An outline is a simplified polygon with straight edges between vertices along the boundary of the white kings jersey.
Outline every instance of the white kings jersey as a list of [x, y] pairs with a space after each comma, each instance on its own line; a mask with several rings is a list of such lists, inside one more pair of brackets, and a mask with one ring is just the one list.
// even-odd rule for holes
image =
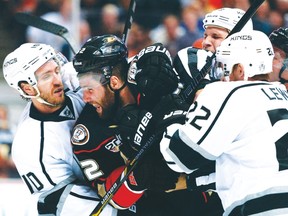
[[[28, 104], [22, 114], [12, 146], [12, 156], [19, 174], [33, 196], [35, 211], [37, 207], [38, 215], [59, 215], [63, 216], [67, 215], [84, 216], [89, 216], [99, 202], [99, 199], [95, 191], [90, 188], [79, 183], [76, 178], [82, 178], [80, 169], [73, 155], [70, 141], [71, 135], [71, 131], [84, 105], [80, 93], [75, 93], [71, 91], [66, 93], [65, 106], [59, 110], [51, 114], [40, 114], [31, 103]], [[118, 213], [111, 206], [106, 206], [101, 215], [115, 215]]]
[[216, 160], [216, 189], [221, 199], [226, 215], [242, 215], [243, 209], [248, 215], [268, 211], [274, 215], [281, 212], [288, 216], [288, 94], [284, 86], [265, 82], [249, 82], [239, 81], [237, 82], [217, 82], [207, 85], [194, 103], [189, 109], [185, 125], [174, 124], [169, 127], [161, 142], [161, 151], [169, 166], [180, 172], [191, 173], [209, 160]]

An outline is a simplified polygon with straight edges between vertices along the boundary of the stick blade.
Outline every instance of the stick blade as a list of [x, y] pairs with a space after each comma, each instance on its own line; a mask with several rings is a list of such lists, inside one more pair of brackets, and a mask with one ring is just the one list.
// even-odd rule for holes
[[40, 17], [35, 16], [31, 14], [22, 12], [19, 12], [15, 14], [15, 18], [18, 22], [26, 25], [35, 27], [42, 30], [52, 33], [56, 35], [62, 36], [63, 34], [68, 32], [67, 28], [43, 19]]

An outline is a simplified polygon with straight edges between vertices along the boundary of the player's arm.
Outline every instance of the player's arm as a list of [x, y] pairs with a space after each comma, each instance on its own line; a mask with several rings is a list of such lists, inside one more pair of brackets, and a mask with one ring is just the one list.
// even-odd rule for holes
[[[149, 189], [155, 191], [165, 191], [173, 189], [176, 187], [176, 183], [180, 175], [172, 170], [167, 166], [165, 161], [160, 157], [154, 157], [150, 155], [150, 157], [146, 157], [141, 160], [132, 172], [128, 177], [128, 178], [115, 194], [110, 202], [114, 207], [120, 209], [124, 209], [128, 208], [136, 202], [143, 195], [145, 190]], [[112, 187], [113, 187], [116, 180], [120, 175], [123, 176], [126, 174], [125, 171], [124, 166], [122, 166], [113, 171], [109, 177], [107, 178], [105, 183], [102, 187], [102, 192], [106, 192], [99, 195], [107, 194], [105, 193]]]

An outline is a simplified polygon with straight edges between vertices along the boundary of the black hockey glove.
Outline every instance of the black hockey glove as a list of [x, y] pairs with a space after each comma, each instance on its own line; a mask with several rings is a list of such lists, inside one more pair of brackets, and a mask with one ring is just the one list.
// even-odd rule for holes
[[185, 121], [187, 110], [189, 109], [190, 105], [185, 102], [179, 95], [172, 94], [168, 94], [168, 95], [163, 96], [153, 109], [151, 112], [152, 112], [153, 116], [155, 116], [154, 120], [156, 124], [155, 127], [155, 131], [157, 132], [164, 131], [167, 126], [174, 123], [184, 123]]
[[133, 190], [143, 190], [147, 189], [155, 191], [164, 191], [174, 189], [178, 180], [180, 173], [175, 172], [170, 169], [166, 164], [166, 162], [162, 158], [160, 154], [157, 158], [146, 157], [141, 160], [137, 166], [130, 175], [128, 182], [129, 187]]
[[171, 93], [177, 89], [179, 80], [176, 72], [173, 70], [171, 57], [169, 51], [160, 43], [156, 43], [141, 50], [137, 56], [133, 58], [128, 74], [128, 81], [137, 85], [137, 89], [141, 95], [140, 104], [144, 104], [144, 108], [149, 110], [162, 96]]
[[122, 108], [117, 112], [116, 117], [116, 122], [118, 126], [118, 130], [120, 134], [123, 144], [120, 148], [121, 152], [129, 159], [134, 156], [136, 151], [138, 151], [141, 147], [141, 143], [144, 143], [148, 139], [152, 132], [155, 125], [156, 124], [151, 122], [154, 121], [151, 113], [145, 110], [141, 110], [136, 104], [134, 105], [128, 105]]

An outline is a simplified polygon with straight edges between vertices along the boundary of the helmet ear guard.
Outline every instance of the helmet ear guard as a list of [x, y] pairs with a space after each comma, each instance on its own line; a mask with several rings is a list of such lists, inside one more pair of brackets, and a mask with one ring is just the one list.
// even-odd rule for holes
[[245, 80], [256, 75], [262, 74], [266, 74], [272, 72], [272, 67], [273, 63], [274, 53], [272, 45], [268, 37], [263, 32], [254, 30], [250, 32], [239, 32], [232, 35], [225, 39], [221, 44], [216, 50], [216, 60], [219, 64], [215, 63], [222, 66], [223, 72], [221, 73], [226, 73], [228, 76], [232, 71], [233, 66], [240, 63], [244, 66], [245, 76]]

